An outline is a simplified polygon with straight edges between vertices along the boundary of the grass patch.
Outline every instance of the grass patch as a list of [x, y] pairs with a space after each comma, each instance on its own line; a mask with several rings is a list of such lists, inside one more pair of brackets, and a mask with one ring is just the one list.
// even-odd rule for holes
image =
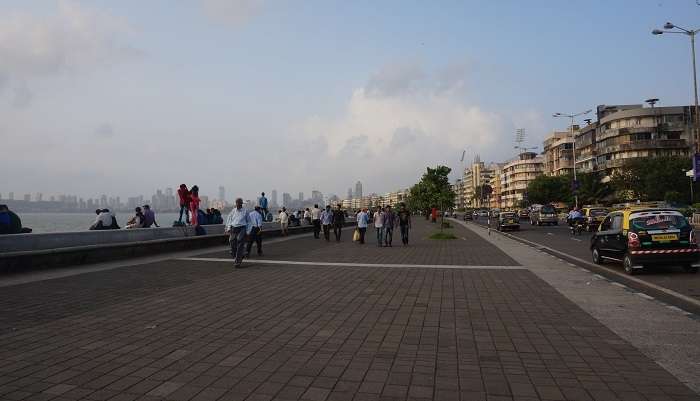
[[448, 240], [459, 239], [453, 233], [449, 232], [435, 232], [429, 236], [429, 239], [438, 240]]

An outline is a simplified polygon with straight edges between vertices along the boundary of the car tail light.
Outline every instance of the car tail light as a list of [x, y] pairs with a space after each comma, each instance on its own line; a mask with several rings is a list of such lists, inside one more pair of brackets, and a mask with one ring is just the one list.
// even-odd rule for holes
[[628, 248], [631, 249], [637, 249], [641, 247], [641, 243], [640, 242], [639, 237], [636, 233], [632, 232], [628, 232]]

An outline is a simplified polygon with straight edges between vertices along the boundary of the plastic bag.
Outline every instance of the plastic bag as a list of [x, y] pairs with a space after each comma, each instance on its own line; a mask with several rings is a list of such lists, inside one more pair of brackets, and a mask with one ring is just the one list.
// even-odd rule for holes
[[356, 228], [354, 231], [353, 237], [352, 238], [354, 242], [356, 242], [360, 240], [360, 233], [359, 229]]

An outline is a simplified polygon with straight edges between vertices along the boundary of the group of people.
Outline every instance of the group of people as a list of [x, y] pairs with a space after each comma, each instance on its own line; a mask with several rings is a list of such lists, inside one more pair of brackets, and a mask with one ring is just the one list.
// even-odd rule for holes
[[193, 185], [189, 190], [185, 184], [181, 184], [177, 192], [179, 200], [179, 206], [180, 206], [178, 223], [182, 225], [183, 214], [185, 215], [186, 223], [195, 226], [199, 225], [199, 207], [201, 200], [199, 196], [199, 186]]
[[[147, 204], [142, 207], [136, 207], [134, 216], [130, 218], [125, 226], [126, 229], [142, 228], [159, 227], [158, 223], [156, 222], [155, 213], [148, 204]], [[90, 227], [89, 230], [107, 230], [120, 229], [115, 214], [108, 209], [98, 209], [95, 211], [96, 215], [96, 219]]]
[[398, 212], [395, 212], [391, 206], [377, 207], [373, 213], [366, 208], [360, 210], [357, 214], [357, 235], [359, 244], [364, 244], [367, 229], [371, 221], [376, 230], [377, 242], [378, 247], [392, 247], [394, 229], [399, 226], [402, 242], [404, 246], [408, 245], [409, 239], [409, 231], [411, 228], [411, 221], [410, 212], [402, 202]]
[[[342, 228], [345, 224], [346, 217], [346, 213], [339, 204], [334, 211], [329, 204], [322, 211], [316, 203], [311, 209], [307, 208], [301, 218], [303, 218], [309, 225], [313, 225], [314, 238], [319, 239], [322, 231], [326, 240], [330, 242], [330, 233], [332, 228], [337, 243], [340, 241]], [[286, 207], [278, 211], [278, 216], [283, 237], [288, 236], [290, 224], [296, 219], [299, 219], [299, 211], [288, 213]]]

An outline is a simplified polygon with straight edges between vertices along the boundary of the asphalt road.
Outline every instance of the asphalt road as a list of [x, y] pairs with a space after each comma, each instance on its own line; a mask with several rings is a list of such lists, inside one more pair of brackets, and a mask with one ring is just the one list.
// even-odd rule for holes
[[[589, 246], [591, 233], [584, 232], [579, 236], [572, 236], [567, 225], [561, 223], [557, 226], [532, 226], [528, 221], [521, 221], [520, 231], [508, 231], [513, 235], [536, 243], [584, 260], [592, 262]], [[700, 273], [694, 274], [685, 272], [679, 267], [659, 267], [645, 270], [634, 276], [640, 279], [672, 290], [700, 301]], [[604, 265], [625, 274], [621, 264], [609, 262]], [[486, 226], [486, 217], [480, 217], [475, 223]]]

